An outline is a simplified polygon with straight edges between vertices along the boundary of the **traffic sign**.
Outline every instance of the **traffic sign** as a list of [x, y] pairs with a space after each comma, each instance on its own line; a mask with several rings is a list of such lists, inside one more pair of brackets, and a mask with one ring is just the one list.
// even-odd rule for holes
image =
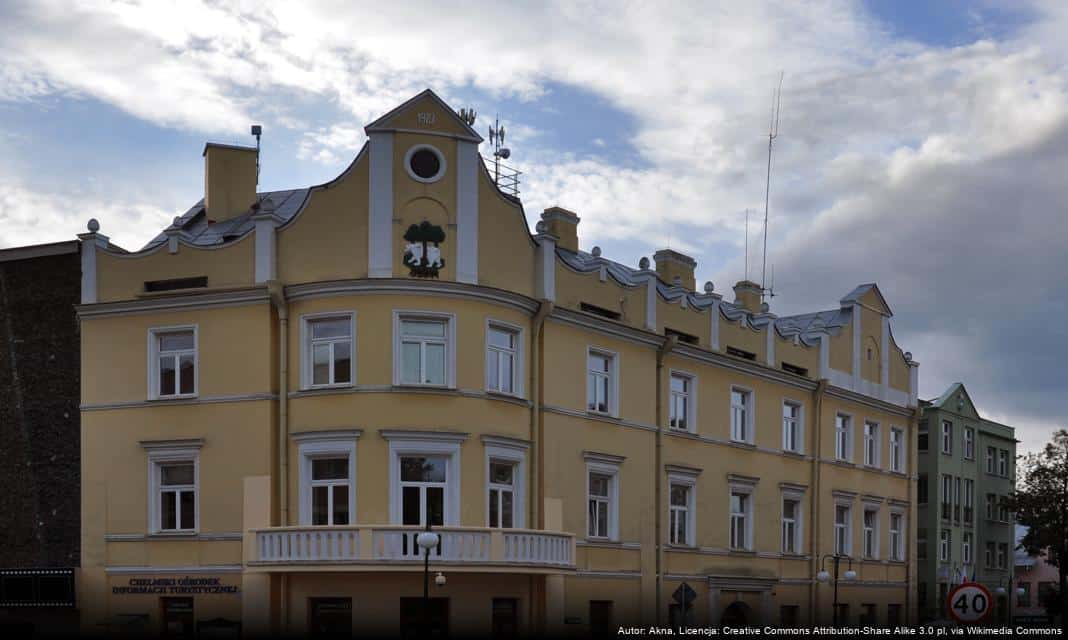
[[688, 608], [697, 596], [696, 592], [687, 583], [683, 582], [674, 592], [672, 596], [674, 600], [685, 608]]
[[946, 606], [949, 613], [958, 623], [974, 623], [982, 621], [990, 614], [993, 607], [994, 601], [990, 593], [981, 583], [965, 583], [954, 588], [950, 593], [947, 599]]

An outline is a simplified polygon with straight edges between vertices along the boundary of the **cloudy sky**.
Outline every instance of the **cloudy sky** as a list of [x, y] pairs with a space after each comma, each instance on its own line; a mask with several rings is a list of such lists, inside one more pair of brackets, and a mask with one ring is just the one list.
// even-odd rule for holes
[[264, 124], [262, 189], [281, 189], [321, 183], [340, 173], [364, 141], [362, 126], [425, 87], [431, 87], [452, 104], [477, 108], [481, 131], [496, 113], [506, 125], [530, 223], [544, 207], [558, 203], [581, 214], [580, 242], [628, 265], [666, 245], [698, 259], [698, 280], [712, 280], [720, 292], [744, 275], [745, 210], [752, 209], [751, 238], [761, 234], [771, 92], [783, 72], [782, 111], [771, 190], [768, 254], [776, 276], [772, 310], [780, 315], [831, 307], [858, 282], [878, 281], [894, 312], [895, 338], [921, 362], [921, 397], [935, 397], [953, 381], [964, 381], [984, 416], [1015, 425], [1025, 448], [1035, 448], [1057, 427], [1068, 426], [1063, 404], [1068, 385], [1068, 251], [1068, 81], [1068, 11], [1064, 2], [818, 2], [573, 3], [317, 2], [25, 2], [0, 2], [0, 247], [72, 238], [92, 216], [118, 244], [136, 249], [203, 195], [201, 146], [206, 139], [249, 144], [248, 124]]

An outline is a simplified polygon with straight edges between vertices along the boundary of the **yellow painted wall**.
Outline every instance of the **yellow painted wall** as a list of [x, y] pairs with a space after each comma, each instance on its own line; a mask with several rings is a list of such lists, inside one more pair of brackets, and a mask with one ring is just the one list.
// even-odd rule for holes
[[680, 303], [668, 303], [657, 295], [657, 314], [658, 332], [663, 333], [665, 328], [669, 328], [695, 336], [699, 339], [698, 346], [708, 349], [710, 345], [710, 318], [711, 310], [698, 311], [692, 307], [683, 309]]
[[535, 247], [529, 235], [521, 208], [503, 198], [486, 174], [479, 169], [478, 174], [479, 221], [479, 284], [512, 291], [534, 298], [535, 266]]
[[621, 285], [609, 275], [602, 283], [597, 271], [586, 274], [580, 274], [570, 269], [557, 260], [556, 275], [556, 306], [578, 309], [583, 301], [623, 315], [620, 320], [631, 327], [644, 328], [646, 305], [646, 286], [626, 287]]

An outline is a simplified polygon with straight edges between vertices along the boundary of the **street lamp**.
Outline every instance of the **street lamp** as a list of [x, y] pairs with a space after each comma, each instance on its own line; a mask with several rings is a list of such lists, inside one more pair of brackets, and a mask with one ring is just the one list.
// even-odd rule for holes
[[846, 581], [850, 582], [856, 580], [858, 574], [852, 568], [852, 561], [851, 557], [837, 554], [828, 554], [823, 556], [821, 563], [821, 570], [817, 573], [816, 578], [817, 582], [825, 583], [832, 579], [832, 575], [825, 568], [826, 561], [829, 557], [833, 559], [833, 626], [838, 627], [838, 594], [839, 572], [840, 561], [845, 558], [848, 562], [848, 567], [842, 578]]
[[[425, 531], [418, 534], [416, 538], [417, 545], [423, 550], [424, 556], [424, 583], [422, 608], [424, 632], [424, 637], [429, 637], [430, 633], [429, 608], [429, 558], [431, 550], [437, 547], [440, 540], [439, 535], [431, 531], [431, 525], [428, 517]], [[436, 585], [443, 586], [445, 582], [445, 577], [439, 572], [435, 580]]]

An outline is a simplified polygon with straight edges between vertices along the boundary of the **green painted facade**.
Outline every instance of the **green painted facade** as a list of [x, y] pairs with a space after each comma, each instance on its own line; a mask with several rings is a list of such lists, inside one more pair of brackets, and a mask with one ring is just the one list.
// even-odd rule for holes
[[950, 589], [964, 580], [982, 582], [999, 601], [993, 620], [1008, 620], [1010, 602], [1005, 595], [1012, 592], [1013, 560], [1013, 516], [1002, 503], [1011, 493], [1014, 487], [1016, 442], [1013, 428], [981, 418], [962, 383], [955, 383], [935, 400], [921, 402], [919, 457], [920, 480], [917, 531], [918, 550], [917, 577], [919, 614], [921, 620], [946, 619], [945, 600]]

